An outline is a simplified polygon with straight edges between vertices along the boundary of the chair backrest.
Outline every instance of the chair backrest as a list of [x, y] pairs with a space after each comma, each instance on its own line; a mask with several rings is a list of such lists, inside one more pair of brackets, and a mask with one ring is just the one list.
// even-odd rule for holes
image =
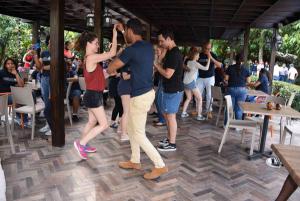
[[233, 114], [234, 116], [232, 104], [232, 99], [230, 95], [226, 95], [225, 98], [226, 102], [227, 118], [227, 125], [233, 118]]
[[273, 103], [278, 104], [285, 105], [286, 103], [285, 99], [281, 97], [273, 96], [269, 96], [266, 98], [266, 102], [275, 102]]
[[222, 92], [221, 87], [215, 86], [211, 86], [211, 95], [213, 99], [218, 100], [223, 100], [223, 96]]
[[287, 106], [291, 106], [295, 97], [296, 93], [294, 92], [292, 92], [287, 104]]
[[86, 91], [86, 86], [84, 77], [79, 77], [78, 80], [81, 90]]
[[30, 87], [15, 87], [11, 86], [11, 90], [13, 99], [13, 103], [16, 104], [32, 106], [36, 106], [35, 105], [32, 93], [32, 88]]
[[0, 98], [0, 116], [5, 115], [7, 111], [8, 103], [8, 95], [1, 95]]

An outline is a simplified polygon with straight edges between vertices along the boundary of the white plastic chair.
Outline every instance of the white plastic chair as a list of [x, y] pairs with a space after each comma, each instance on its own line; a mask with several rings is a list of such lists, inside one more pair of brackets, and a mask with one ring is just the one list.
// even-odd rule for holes
[[286, 136], [286, 134], [289, 134], [290, 136], [290, 144], [292, 144], [293, 136], [296, 135], [300, 135], [300, 131], [296, 130], [299, 129], [298, 127], [289, 125], [285, 125], [283, 131], [283, 133], [282, 138], [280, 143], [283, 144], [285, 144]]
[[9, 122], [8, 113], [8, 95], [1, 95], [0, 98], [0, 122], [3, 115], [6, 118], [4, 119], [5, 129], [4, 127], [6, 136], [8, 138], [11, 148], [13, 154], [15, 154], [15, 149], [14, 145], [11, 131]]
[[71, 125], [72, 127], [72, 114], [69, 101], [69, 97], [71, 89], [73, 82], [68, 82], [68, 85], [66, 94], [66, 98], [64, 99], [64, 103], [67, 107], [68, 117]]
[[[42, 111], [45, 107], [43, 103], [40, 102], [36, 104], [35, 105], [34, 100], [32, 94], [32, 88], [30, 87], [15, 87], [11, 86], [11, 90], [13, 99], [13, 103], [12, 128], [12, 133], [14, 130], [14, 120], [16, 113], [32, 114], [32, 130], [31, 137], [32, 141], [34, 139], [35, 127], [35, 114]], [[16, 105], [23, 105], [17, 108], [16, 109]]]
[[257, 131], [259, 126], [256, 122], [248, 120], [237, 120], [233, 119], [233, 115], [232, 100], [230, 95], [226, 95], [225, 98], [226, 102], [227, 116], [227, 121], [225, 127], [224, 133], [219, 147], [218, 152], [220, 155], [223, 146], [226, 140], [227, 135], [230, 128], [235, 128], [242, 129], [241, 143], [245, 142], [244, 141], [245, 128], [246, 129], [254, 131], [252, 133], [252, 134], [250, 150], [249, 155], [252, 155], [253, 153], [255, 138], [256, 131]]
[[211, 92], [210, 107], [212, 107], [213, 103], [213, 101], [217, 101], [218, 103], [219, 110], [218, 113], [216, 122], [216, 126], [218, 126], [219, 120], [223, 106], [224, 98], [221, 87], [215, 86], [211, 86]]

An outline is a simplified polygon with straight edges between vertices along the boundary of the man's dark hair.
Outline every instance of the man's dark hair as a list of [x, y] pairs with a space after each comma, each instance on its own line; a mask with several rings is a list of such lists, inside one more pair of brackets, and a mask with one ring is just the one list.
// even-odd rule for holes
[[168, 37], [172, 40], [176, 39], [174, 38], [174, 34], [173, 30], [172, 30], [168, 28], [164, 29], [161, 29], [158, 33], [158, 35], [162, 35], [164, 39], [167, 39]]
[[143, 34], [143, 26], [140, 20], [136, 19], [131, 19], [127, 22], [126, 26], [132, 30], [135, 35], [139, 35], [142, 36]]

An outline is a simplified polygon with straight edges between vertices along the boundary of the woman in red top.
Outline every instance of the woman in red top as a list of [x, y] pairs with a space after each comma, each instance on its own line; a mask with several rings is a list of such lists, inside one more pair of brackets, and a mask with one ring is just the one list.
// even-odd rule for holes
[[25, 69], [29, 69], [31, 67], [31, 63], [33, 59], [34, 53], [34, 51], [32, 50], [28, 50], [26, 54], [25, 54], [23, 58], [24, 66]]
[[93, 33], [83, 32], [80, 36], [76, 42], [75, 47], [78, 51], [84, 51], [85, 58], [84, 61], [84, 74], [86, 86], [86, 91], [83, 100], [85, 105], [88, 109], [88, 121], [79, 140], [74, 141], [74, 145], [79, 154], [82, 159], [87, 159], [87, 153], [93, 152], [97, 149], [86, 144], [92, 139], [102, 132], [108, 127], [108, 123], [103, 106], [103, 91], [105, 87], [105, 80], [102, 66], [98, 63], [107, 60], [111, 58], [116, 55], [117, 43], [117, 37], [116, 24], [113, 29], [112, 47], [109, 52], [98, 54], [99, 44], [97, 36]]

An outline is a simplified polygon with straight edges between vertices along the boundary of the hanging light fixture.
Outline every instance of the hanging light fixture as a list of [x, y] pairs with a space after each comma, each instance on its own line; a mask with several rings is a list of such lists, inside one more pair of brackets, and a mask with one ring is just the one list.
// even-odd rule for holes
[[91, 13], [87, 14], [86, 19], [86, 26], [89, 27], [94, 27], [94, 13], [93, 12], [89, 12]]
[[106, 7], [104, 12], [103, 19], [103, 26], [106, 27], [110, 27], [112, 24], [112, 16], [108, 9]]

